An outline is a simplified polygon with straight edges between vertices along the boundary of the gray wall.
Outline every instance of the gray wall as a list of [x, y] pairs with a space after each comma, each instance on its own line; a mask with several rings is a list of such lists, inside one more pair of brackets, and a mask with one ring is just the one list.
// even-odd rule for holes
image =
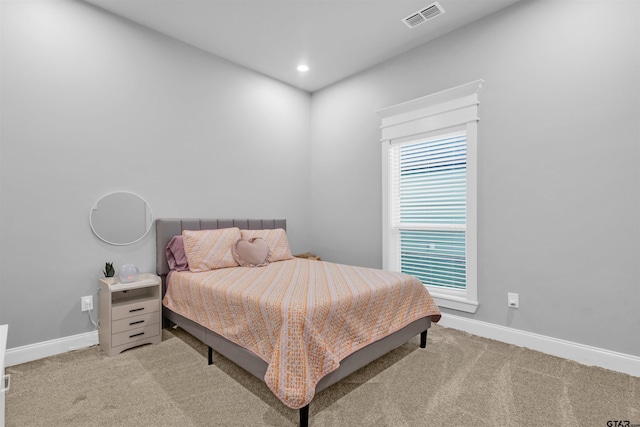
[[[633, 355], [640, 356], [640, 227], [640, 6], [638, 2], [524, 1], [312, 95], [312, 175], [311, 179], [313, 248], [325, 260], [381, 267], [381, 165], [379, 121], [376, 110], [481, 78], [487, 83], [480, 95], [479, 160], [479, 308], [473, 319]], [[507, 291], [520, 293], [520, 310], [507, 308]]]
[[293, 252], [308, 252], [310, 143], [309, 138], [309, 94], [203, 52], [78, 1], [2, 1], [1, 97], [2, 117], [1, 141], [0, 286], [0, 324], [9, 323], [9, 348], [92, 331], [87, 314], [80, 311], [80, 296], [95, 294], [105, 261], [113, 261], [117, 267], [131, 261], [143, 271], [155, 271], [155, 234], [132, 246], [118, 247], [105, 244], [92, 234], [89, 224], [89, 209], [100, 196], [114, 190], [131, 190], [147, 199], [156, 217], [287, 217]]
[[[314, 250], [326, 260], [381, 267], [381, 177], [378, 109], [483, 77], [487, 84], [481, 95], [479, 210], [479, 307], [474, 319], [640, 356], [640, 268], [640, 151], [640, 7], [637, 2], [525, 1], [319, 92], [312, 96], [77, 1], [2, 1], [0, 187], [0, 323], [10, 323], [9, 348], [91, 331], [87, 315], [80, 312], [79, 297], [95, 293], [103, 262], [136, 263], [143, 272], [154, 270], [154, 234], [127, 248], [109, 246], [92, 235], [88, 221], [90, 207], [103, 193], [127, 189], [146, 197], [156, 217], [194, 216], [286, 216], [294, 252]], [[506, 292], [519, 292], [522, 308], [513, 311], [506, 307]]]

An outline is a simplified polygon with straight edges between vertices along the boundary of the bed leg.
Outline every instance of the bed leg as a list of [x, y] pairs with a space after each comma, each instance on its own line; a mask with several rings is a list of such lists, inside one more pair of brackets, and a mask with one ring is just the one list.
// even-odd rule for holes
[[420, 337], [420, 348], [426, 348], [427, 340], [427, 334], [428, 330], [424, 330], [426, 331], [421, 332]]
[[299, 409], [300, 419], [300, 426], [303, 427], [308, 427], [309, 403], [307, 405]]
[[208, 365], [212, 365], [213, 363], [213, 351], [212, 347], [208, 346]]

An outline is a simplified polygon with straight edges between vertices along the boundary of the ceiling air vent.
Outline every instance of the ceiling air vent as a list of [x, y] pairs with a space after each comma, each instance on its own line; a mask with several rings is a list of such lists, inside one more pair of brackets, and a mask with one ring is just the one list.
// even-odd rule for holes
[[426, 19], [419, 13], [415, 13], [410, 16], [403, 19], [403, 21], [409, 28], [413, 28], [418, 25], [424, 22], [426, 22]]
[[410, 28], [414, 28], [419, 25], [444, 13], [445, 11], [439, 3], [436, 2], [406, 17], [402, 21]]

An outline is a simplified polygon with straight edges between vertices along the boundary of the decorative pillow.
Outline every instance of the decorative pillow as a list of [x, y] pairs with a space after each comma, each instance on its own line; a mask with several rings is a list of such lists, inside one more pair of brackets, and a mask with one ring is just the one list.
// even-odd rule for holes
[[232, 247], [240, 238], [240, 230], [236, 227], [213, 230], [202, 230], [192, 231], [186, 230], [182, 232], [184, 247], [188, 262], [190, 272], [199, 272], [238, 266], [232, 254]]
[[259, 267], [268, 265], [270, 260], [270, 250], [268, 245], [264, 239], [257, 237], [255, 237], [248, 240], [242, 239], [238, 240], [233, 247], [232, 253], [235, 259], [240, 266], [251, 267]]
[[185, 271], [189, 269], [187, 258], [185, 252], [183, 238], [180, 234], [179, 236], [174, 236], [166, 247], [165, 250], [167, 260], [170, 270], [181, 271]]
[[292, 259], [293, 257], [289, 245], [286, 233], [284, 229], [278, 229], [250, 230], [241, 230], [241, 235], [243, 239], [249, 240], [256, 237], [264, 239], [268, 245], [271, 252], [270, 262]]

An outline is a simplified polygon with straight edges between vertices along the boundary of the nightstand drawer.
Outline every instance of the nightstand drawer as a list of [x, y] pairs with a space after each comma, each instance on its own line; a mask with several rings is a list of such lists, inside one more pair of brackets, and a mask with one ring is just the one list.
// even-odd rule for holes
[[160, 326], [157, 322], [156, 324], [152, 324], [142, 328], [138, 328], [123, 332], [112, 335], [111, 346], [115, 347], [126, 344], [133, 343], [136, 341], [150, 338], [159, 335], [160, 331]]
[[159, 307], [160, 301], [156, 298], [152, 299], [148, 299], [124, 304], [113, 305], [112, 312], [112, 320], [116, 320], [140, 315], [152, 312], [159, 312]]
[[146, 326], [150, 324], [156, 324], [160, 322], [160, 311], [156, 311], [140, 315], [117, 320], [113, 321], [111, 329], [112, 334], [114, 334], [133, 329], [140, 328]]

